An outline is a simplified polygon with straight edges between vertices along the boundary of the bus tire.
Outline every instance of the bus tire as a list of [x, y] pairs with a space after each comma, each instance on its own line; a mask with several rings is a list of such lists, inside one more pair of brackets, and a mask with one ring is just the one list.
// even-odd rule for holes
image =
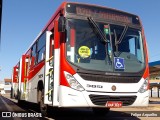
[[41, 112], [43, 117], [45, 117], [47, 114], [47, 105], [44, 104], [44, 89], [38, 91], [39, 102], [39, 106], [40, 112]]
[[92, 108], [93, 111], [95, 115], [102, 115], [103, 116], [107, 114], [110, 110], [110, 108]]
[[23, 107], [24, 104], [22, 100], [18, 99], [18, 105], [22, 107]]

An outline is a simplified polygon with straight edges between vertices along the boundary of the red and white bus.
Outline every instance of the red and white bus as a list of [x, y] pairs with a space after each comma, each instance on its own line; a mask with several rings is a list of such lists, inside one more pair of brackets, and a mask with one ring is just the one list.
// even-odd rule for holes
[[[97, 110], [106, 111], [112, 107], [135, 106], [147, 106], [149, 99], [149, 78], [148, 55], [146, 41], [142, 24], [139, 17], [136, 15], [110, 8], [87, 4], [63, 2], [57, 10], [50, 20], [31, 45], [25, 54], [21, 58], [13, 73], [14, 76], [18, 75], [18, 87], [17, 97], [19, 101], [23, 100], [35, 103], [39, 103], [42, 112], [46, 111], [48, 105], [56, 107], [90, 107], [97, 112]], [[14, 84], [15, 79], [13, 76], [13, 82]], [[13, 92], [15, 89], [13, 85]]]

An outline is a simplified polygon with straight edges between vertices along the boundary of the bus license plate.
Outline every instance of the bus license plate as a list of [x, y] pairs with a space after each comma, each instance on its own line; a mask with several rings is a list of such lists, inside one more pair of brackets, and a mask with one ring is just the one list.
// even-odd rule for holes
[[108, 101], [105, 106], [111, 108], [118, 108], [122, 107], [122, 102], [120, 101]]

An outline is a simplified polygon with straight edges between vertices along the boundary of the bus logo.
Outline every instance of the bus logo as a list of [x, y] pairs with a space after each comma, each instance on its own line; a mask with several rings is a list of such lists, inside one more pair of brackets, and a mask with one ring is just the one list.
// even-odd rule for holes
[[116, 90], [116, 86], [114, 85], [111, 87], [112, 91], [115, 91]]

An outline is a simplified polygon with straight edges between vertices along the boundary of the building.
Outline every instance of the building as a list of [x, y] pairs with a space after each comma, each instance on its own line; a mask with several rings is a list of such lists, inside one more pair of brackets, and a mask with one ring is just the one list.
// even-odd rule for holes
[[155, 62], [150, 62], [149, 64], [150, 78], [150, 96], [153, 97], [160, 97], [160, 61], [153, 61]]
[[0, 81], [0, 94], [5, 94], [4, 87], [4, 81]]
[[4, 81], [4, 89], [5, 93], [10, 93], [11, 91], [11, 84], [12, 80], [7, 78], [5, 78]]

